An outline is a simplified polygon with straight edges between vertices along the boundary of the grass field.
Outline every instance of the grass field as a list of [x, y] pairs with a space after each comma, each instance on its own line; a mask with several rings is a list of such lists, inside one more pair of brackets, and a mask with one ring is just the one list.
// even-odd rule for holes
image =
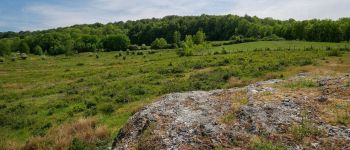
[[137, 53], [129, 53], [123, 52], [120, 57], [119, 52], [106, 52], [98, 53], [98, 59], [95, 54], [87, 53], [80, 54], [73, 56], [65, 56], [47, 57], [31, 56], [26, 60], [18, 60], [14, 61], [6, 60], [0, 66], [0, 137], [1, 143], [12, 141], [23, 144], [30, 138], [34, 136], [43, 136], [48, 132], [63, 125], [75, 122], [81, 118], [87, 118], [95, 120], [99, 126], [106, 126], [110, 133], [107, 144], [132, 114], [144, 105], [148, 104], [158, 97], [167, 93], [194, 90], [208, 90], [222, 88], [228, 88], [236, 86], [242, 86], [254, 81], [272, 78], [283, 78], [290, 75], [289, 68], [312, 65], [317, 66], [317, 60], [321, 60], [333, 55], [336, 48], [345, 51], [336, 51], [337, 56], [345, 52], [350, 43], [326, 43], [291, 41], [280, 41], [278, 42], [255, 42], [232, 45], [228, 45], [195, 51], [194, 56], [184, 57], [178, 57], [175, 50], [162, 50], [158, 51], [150, 50]]

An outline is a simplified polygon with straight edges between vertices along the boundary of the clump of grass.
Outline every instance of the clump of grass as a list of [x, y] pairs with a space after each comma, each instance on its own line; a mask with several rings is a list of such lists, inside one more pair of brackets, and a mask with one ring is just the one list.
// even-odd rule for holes
[[349, 114], [350, 112], [346, 113], [338, 115], [337, 116], [337, 121], [340, 125], [341, 124], [345, 125], [349, 127], [350, 125], [350, 115]]
[[223, 116], [220, 120], [221, 122], [225, 124], [229, 124], [235, 121], [236, 119], [236, 117], [234, 113], [230, 113], [228, 114]]
[[254, 144], [252, 149], [255, 150], [286, 150], [286, 148], [278, 144], [275, 144], [271, 142], [258, 142]]
[[350, 87], [350, 82], [349, 80], [346, 84], [346, 87]]
[[328, 56], [342, 57], [340, 56], [342, 56], [342, 54], [339, 50], [335, 49], [333, 51], [332, 49], [329, 53], [328, 51]]
[[289, 82], [285, 84], [284, 83], [284, 87], [292, 89], [308, 88], [316, 87], [317, 86], [315, 82], [311, 80], [302, 80], [294, 82]]
[[86, 64], [82, 63], [77, 63], [77, 66], [84, 66]]
[[[81, 119], [76, 122], [71, 124], [66, 124], [58, 128], [50, 130], [50, 133], [44, 136], [40, 136], [34, 137], [27, 141], [27, 143], [20, 149], [92, 149], [101, 148], [101, 143], [107, 143], [110, 136], [110, 133], [106, 127], [102, 126], [103, 127], [97, 127], [96, 121], [89, 119]], [[105, 147], [101, 149], [106, 149]]]
[[155, 123], [150, 123], [148, 127], [144, 131], [139, 138], [138, 141], [137, 149], [139, 150], [143, 150], [158, 149], [162, 149], [160, 148], [161, 146], [159, 145], [154, 143], [154, 141], [157, 141], [158, 139], [159, 138], [154, 135], [153, 130], [155, 129], [156, 125]]
[[113, 105], [109, 104], [104, 104], [100, 106], [99, 109], [99, 110], [105, 114], [109, 114], [113, 113], [115, 108], [114, 109]]
[[290, 129], [290, 133], [292, 134], [293, 138], [299, 141], [302, 141], [305, 137], [316, 136], [321, 134], [321, 131], [315, 128], [311, 125], [312, 124], [306, 121], [304, 121], [299, 125], [293, 125]]

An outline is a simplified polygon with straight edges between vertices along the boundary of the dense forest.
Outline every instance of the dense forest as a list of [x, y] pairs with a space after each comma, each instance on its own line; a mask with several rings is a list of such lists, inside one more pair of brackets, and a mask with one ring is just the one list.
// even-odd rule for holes
[[[186, 38], [191, 38], [188, 35], [205, 34], [206, 39], [210, 41], [220, 41], [248, 39], [245, 41], [258, 40], [275, 40], [279, 39], [330, 42], [350, 41], [350, 18], [344, 18], [337, 20], [312, 20], [298, 21], [291, 19], [283, 21], [270, 18], [266, 18], [262, 19], [257, 17], [229, 15], [221, 16], [202, 15], [200, 16], [169, 16], [159, 19], [145, 19], [134, 21], [119, 22], [104, 24], [98, 23], [86, 25], [76, 25], [68, 27], [39, 31], [4, 32], [0, 34], [0, 56], [10, 55], [11, 52], [31, 53], [39, 55], [46, 54], [50, 55], [67, 54], [71, 54], [79, 52], [92, 52], [102, 50], [106, 51], [143, 49], [148, 45], [152, 45], [152, 48], [169, 48], [178, 47], [182, 40]], [[193, 39], [195, 42], [201, 39]]]

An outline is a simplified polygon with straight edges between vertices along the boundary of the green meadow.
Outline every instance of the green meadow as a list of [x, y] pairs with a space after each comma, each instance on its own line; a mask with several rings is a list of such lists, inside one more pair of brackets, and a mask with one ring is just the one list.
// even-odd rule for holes
[[32, 137], [43, 136], [53, 129], [76, 121], [81, 118], [92, 118], [100, 125], [106, 126], [110, 133], [108, 141], [115, 136], [118, 131], [126, 122], [130, 116], [142, 107], [154, 101], [158, 97], [168, 93], [197, 90], [207, 90], [227, 88], [246, 85], [258, 79], [285, 78], [288, 73], [288, 68], [293, 67], [311, 65], [317, 66], [316, 60], [321, 60], [327, 57], [338, 56], [348, 52], [350, 47], [350, 43], [333, 43], [290, 41], [261, 41], [256, 42], [228, 45], [195, 48], [193, 56], [178, 57], [176, 49], [162, 50], [150, 50], [115, 52], [82, 53], [71, 56], [60, 55], [56, 56], [39, 56], [31, 55], [25, 60], [19, 60], [11, 61], [9, 58], [0, 63], [0, 141], [5, 143], [9, 141], [24, 143]]

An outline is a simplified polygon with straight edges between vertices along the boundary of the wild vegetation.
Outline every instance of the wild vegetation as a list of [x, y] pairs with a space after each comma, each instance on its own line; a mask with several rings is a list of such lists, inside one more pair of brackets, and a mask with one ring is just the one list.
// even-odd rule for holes
[[[47, 149], [61, 144], [66, 148], [98, 148], [105, 149], [111, 140], [112, 135], [116, 134], [130, 116], [143, 106], [150, 103], [157, 97], [167, 93], [197, 90], [208, 90], [243, 86], [260, 79], [283, 78], [291, 74], [285, 71], [294, 67], [318, 65], [318, 61], [330, 57], [341, 57], [349, 51], [350, 18], [343, 18], [336, 21], [328, 20], [318, 20], [296, 21], [292, 19], [285, 21], [247, 16], [240, 17], [235, 15], [217, 16], [202, 15], [182, 17], [176, 16], [170, 16], [159, 19], [145, 19], [136, 21], [118, 22], [106, 24], [78, 25], [68, 27], [39, 31], [5, 32], [0, 34], [0, 149], [24, 147], [28, 149]], [[295, 89], [314, 87], [315, 83], [307, 80], [285, 85], [285, 87]], [[260, 141], [253, 147], [280, 149], [268, 142]], [[349, 116], [344, 114], [335, 121], [348, 124]], [[222, 118], [222, 122], [229, 122], [235, 119], [235, 115]], [[247, 103], [247, 99], [237, 100], [237, 106]], [[66, 135], [53, 134], [58, 132]]]
[[[134, 21], [119, 22], [104, 24], [97, 23], [89, 25], [73, 25], [75, 26], [33, 32], [23, 31], [17, 33], [13, 32], [8, 32], [0, 33], [0, 56], [8, 55], [12, 52], [31, 53], [39, 55], [44, 53], [50, 55], [66, 54], [69, 55], [80, 52], [110, 51], [125, 50], [137, 50], [145, 47], [145, 45], [152, 45], [153, 48], [169, 48], [180, 47], [181, 41], [184, 41], [187, 35], [194, 35], [193, 43], [200, 44], [203, 40], [203, 32], [207, 40], [212, 41], [226, 41], [231, 40], [227, 43], [238, 43], [255, 41], [260, 40], [268, 41], [285, 40], [300, 40], [326, 42], [350, 41], [350, 18], [342, 18], [336, 21], [330, 20], [320, 20], [314, 19], [312, 20], [298, 21], [291, 19], [283, 21], [270, 18], [266, 18], [262, 19], [254, 16], [240, 16], [232, 15], [218, 16], [202, 15], [200, 16], [169, 16], [159, 19], [146, 19]], [[120, 46], [114, 46], [109, 43], [119, 43]], [[128, 44], [132, 44], [130, 48]]]
[[[24, 142], [30, 139], [28, 143], [35, 141], [38, 137], [42, 137], [49, 141], [56, 139], [46, 134], [64, 126], [69, 126], [81, 118], [92, 118], [100, 125], [104, 125], [109, 135], [107, 140], [119, 130], [130, 116], [141, 107], [151, 102], [155, 98], [166, 93], [196, 90], [208, 90], [247, 85], [256, 79], [281, 78], [287, 76], [283, 71], [294, 66], [318, 65], [316, 60], [328, 57], [330, 51], [337, 50], [342, 54], [347, 52], [348, 43], [330, 43], [287, 41], [272, 41], [270, 42], [257, 42], [237, 44], [203, 48], [203, 45], [193, 45], [192, 54], [185, 57], [178, 57], [178, 50], [147, 50], [93, 53], [83, 53], [72, 56], [61, 55], [53, 57], [31, 55], [25, 60], [11, 60], [5, 59], [0, 65], [0, 122], [1, 126], [0, 131], [2, 144], [12, 141], [30, 146]], [[84, 142], [77, 146], [99, 147], [98, 138], [92, 138], [98, 141]], [[308, 82], [287, 86], [299, 88], [313, 86]], [[69, 145], [78, 142], [73, 134]]]

